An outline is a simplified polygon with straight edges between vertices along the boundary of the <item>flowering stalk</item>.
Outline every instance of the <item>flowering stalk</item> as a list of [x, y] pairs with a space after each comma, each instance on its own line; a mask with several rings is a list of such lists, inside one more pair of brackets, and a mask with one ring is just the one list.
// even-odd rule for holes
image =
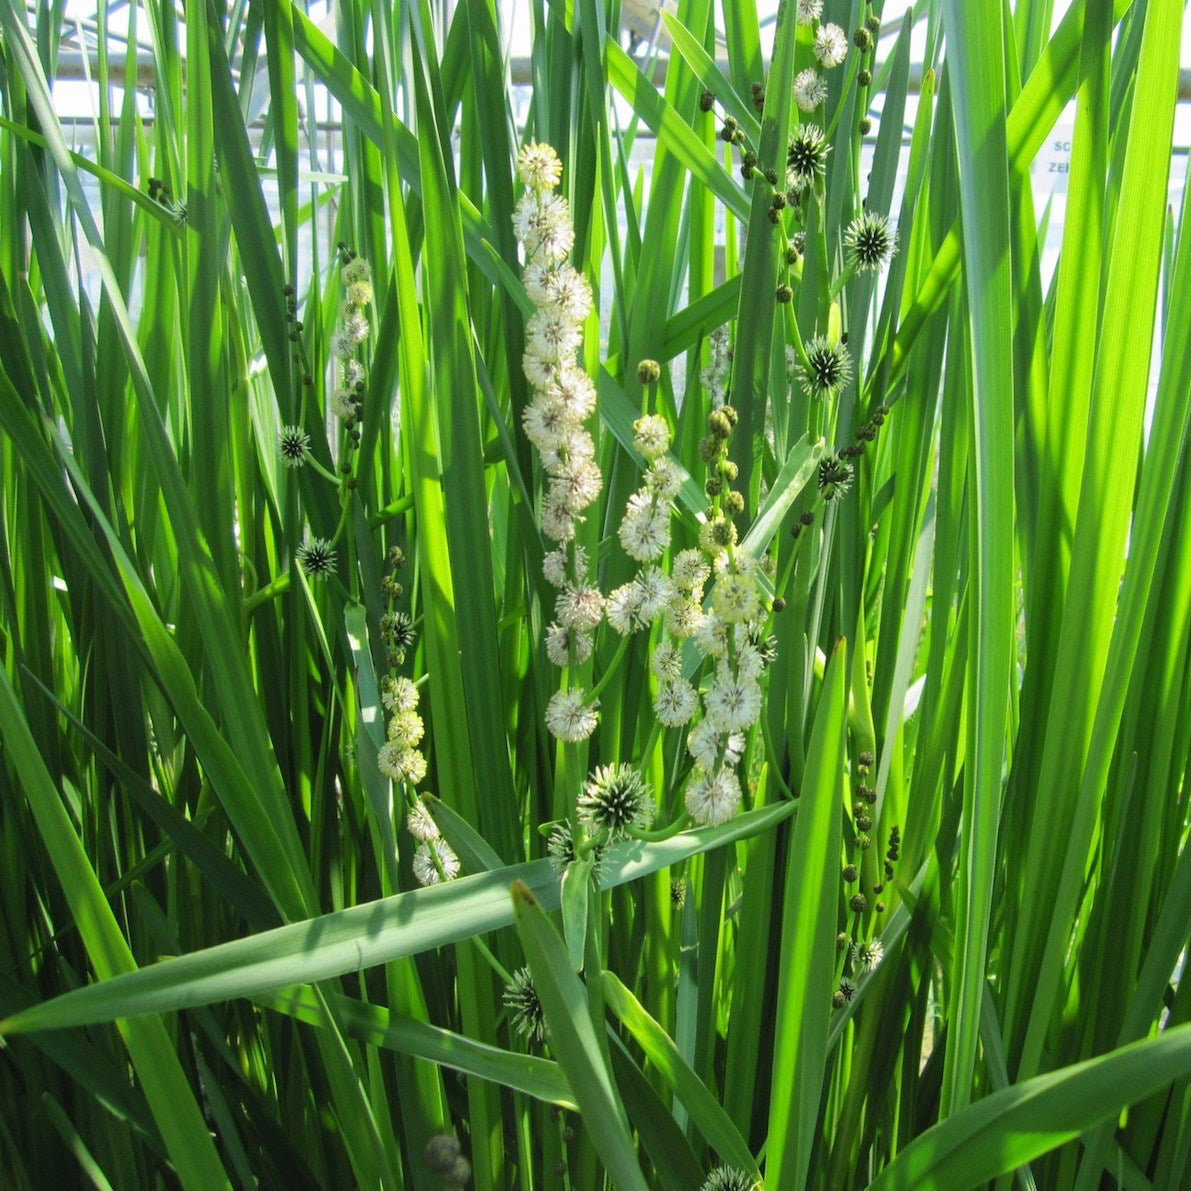
[[[284, 465], [291, 468], [309, 466], [325, 479], [340, 486], [341, 516], [330, 538], [313, 537], [308, 530], [303, 543], [295, 553], [295, 559], [309, 578], [328, 578], [336, 572], [336, 548], [345, 531], [350, 508], [350, 493], [355, 484], [351, 454], [359, 445], [365, 371], [361, 353], [371, 330], [366, 311], [373, 298], [370, 265], [339, 243], [341, 265], [340, 278], [346, 293], [339, 310], [340, 324], [331, 339], [331, 351], [336, 360], [336, 380], [328, 410], [344, 423], [339, 449], [338, 475], [333, 474], [316, 461], [310, 450], [310, 437], [302, 427], [302, 411], [296, 424], [283, 426], [278, 434], [278, 450]], [[313, 379], [301, 344], [302, 323], [297, 318], [292, 286], [286, 286], [287, 321], [291, 322], [290, 339], [295, 345], [295, 358], [302, 374], [302, 405]]]

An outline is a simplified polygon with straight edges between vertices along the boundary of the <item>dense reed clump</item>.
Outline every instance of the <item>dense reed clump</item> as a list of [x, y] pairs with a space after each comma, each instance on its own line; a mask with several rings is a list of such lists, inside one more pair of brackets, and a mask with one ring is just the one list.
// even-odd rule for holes
[[[506, 5], [339, 5], [322, 25], [304, 5], [171, 6], [151, 0], [80, 15], [0, 7], [0, 883], [0, 1164], [13, 1188], [67, 1186], [774, 1189], [992, 1185], [1010, 1174], [1041, 1188], [1186, 1184], [1188, 746], [1191, 253], [1172, 150], [1183, 5], [1072, 3], [1053, 30], [1049, 4], [780, 4], [770, 31], [750, 6], [684, 4], [646, 20], [627, 2], [628, 50], [596, 5], [529, 5], [530, 54], [511, 93]], [[56, 72], [86, 63], [91, 107], [76, 119]], [[1067, 196], [1051, 203], [1044, 147]]]

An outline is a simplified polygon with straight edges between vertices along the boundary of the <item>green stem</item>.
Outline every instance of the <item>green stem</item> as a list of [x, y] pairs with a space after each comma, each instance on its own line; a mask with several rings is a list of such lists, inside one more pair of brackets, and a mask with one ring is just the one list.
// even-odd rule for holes
[[511, 984], [512, 976], [505, 968], [483, 940], [481, 935], [472, 935], [471, 941], [477, 950], [504, 984]]
[[589, 694], [589, 698], [594, 700], [607, 685], [626, 655], [630, 644], [632, 634], [626, 634], [621, 640], [611, 662]]
[[331, 483], [337, 486], [339, 485], [339, 477], [329, 470], [324, 467], [313, 455], [308, 454], [305, 461], [306, 465]]
[[262, 605], [288, 590], [291, 584], [291, 577], [288, 571], [273, 579], [267, 584], [244, 599], [243, 607], [246, 614], [250, 614]]
[[[862, 55], [858, 53], [851, 53], [849, 57], [846, 77], [840, 95], [840, 101], [837, 105], [830, 125], [826, 131], [826, 141], [830, 143], [845, 106], [844, 98], [856, 76]], [[862, 100], [867, 90], [861, 87], [859, 95]], [[861, 110], [862, 116], [867, 109], [867, 104]]]
[[375, 528], [413, 508], [414, 499], [412, 494], [406, 494], [376, 512], [369, 517], [369, 528]]
[[856, 266], [855, 262], [850, 262], [840, 273], [836, 280], [831, 287], [829, 293], [829, 300], [834, 301], [838, 296], [844, 287], [852, 278], [856, 272]]

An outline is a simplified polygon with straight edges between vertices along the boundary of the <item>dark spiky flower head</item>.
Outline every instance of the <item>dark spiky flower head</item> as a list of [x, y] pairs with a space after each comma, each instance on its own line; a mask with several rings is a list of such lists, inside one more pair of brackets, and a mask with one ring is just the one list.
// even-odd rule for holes
[[288, 425], [281, 428], [278, 437], [278, 448], [283, 464], [288, 467], [295, 468], [302, 466], [309, 456], [310, 440], [309, 436], [300, 426]]
[[[546, 844], [547, 857], [555, 873], [561, 877], [567, 866], [577, 858], [572, 827], [568, 821], [564, 820], [557, 823], [550, 829]], [[607, 859], [607, 848], [603, 845], [596, 845], [590, 852], [593, 863], [593, 870], [597, 875], [602, 871]]]
[[817, 124], [807, 123], [801, 125], [790, 138], [787, 155], [787, 166], [792, 185], [811, 185], [825, 173], [827, 155], [830, 150], [830, 146], [822, 129]]
[[852, 371], [851, 358], [841, 342], [833, 343], [821, 335], [810, 340], [806, 345], [807, 363], [801, 366], [802, 384], [805, 393], [811, 398], [831, 398], [838, 394], [851, 379]]
[[642, 828], [648, 826], [655, 814], [655, 805], [638, 771], [628, 764], [619, 764], [600, 766], [593, 770], [578, 801], [579, 818], [592, 833], [607, 832], [609, 838], [616, 838], [632, 827]]
[[855, 945], [852, 952], [852, 959], [854, 967], [858, 970], [869, 972], [875, 971], [880, 964], [884, 956], [884, 948], [880, 938], [875, 938]]
[[553, 827], [546, 842], [548, 858], [553, 869], [560, 876], [566, 868], [577, 857], [572, 829], [569, 823], [564, 820]]
[[306, 539], [295, 551], [295, 558], [308, 578], [325, 578], [334, 574], [336, 570], [336, 554], [329, 540], [315, 537]]
[[502, 1002], [509, 1010], [513, 1027], [520, 1033], [534, 1042], [541, 1043], [546, 1040], [546, 1022], [540, 1001], [528, 967], [524, 966], [515, 971], [502, 994]]
[[382, 615], [380, 627], [383, 639], [389, 652], [398, 657], [397, 665], [403, 661], [406, 651], [412, 647], [416, 639], [412, 618], [403, 610]]
[[879, 213], [864, 211], [849, 224], [844, 237], [849, 261], [859, 270], [877, 270], [887, 264], [896, 250], [898, 237], [897, 230], [890, 225], [888, 219]]
[[707, 1176], [699, 1191], [751, 1191], [759, 1185], [757, 1180], [753, 1176], [738, 1168], [727, 1166], [718, 1166]]
[[846, 492], [853, 481], [853, 468], [834, 453], [828, 453], [821, 458], [818, 471], [818, 486], [825, 500], [829, 501]]

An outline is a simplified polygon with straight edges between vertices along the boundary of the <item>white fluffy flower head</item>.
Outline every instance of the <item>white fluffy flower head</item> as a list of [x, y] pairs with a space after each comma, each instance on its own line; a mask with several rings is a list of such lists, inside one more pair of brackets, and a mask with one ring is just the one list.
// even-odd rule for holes
[[663, 417], [654, 414], [641, 417], [633, 423], [634, 444], [637, 449], [646, 459], [651, 461], [665, 454], [669, 447], [671, 439], [669, 426]]
[[513, 222], [515, 235], [524, 246], [530, 258], [559, 262], [569, 256], [574, 244], [574, 230], [567, 201], [561, 195], [532, 191], [524, 194], [514, 210]]
[[548, 730], [561, 741], [574, 743], [587, 738], [594, 730], [598, 720], [597, 703], [587, 701], [585, 692], [578, 688], [556, 692], [551, 697], [547, 706], [545, 717]]
[[756, 721], [760, 713], [762, 700], [760, 685], [754, 680], [722, 673], [708, 691], [704, 698], [706, 719], [721, 733], [729, 733], [747, 728]]
[[415, 877], [421, 886], [431, 886], [445, 880], [450, 881], [459, 875], [460, 863], [458, 856], [446, 841], [440, 838], [421, 843], [415, 852], [412, 863]]
[[552, 146], [543, 142], [527, 144], [519, 152], [517, 162], [518, 173], [523, 183], [535, 190], [542, 191], [552, 190], [558, 185], [561, 178], [562, 166], [557, 154]]
[[626, 554], [640, 562], [656, 561], [664, 553], [670, 542], [670, 515], [668, 507], [657, 504], [650, 493], [638, 491], [631, 496], [617, 535]]
[[801, 71], [795, 78], [793, 85], [793, 94], [798, 107], [805, 112], [812, 112], [822, 104], [827, 95], [827, 83], [812, 67]]
[[693, 686], [684, 679], [680, 678], [666, 680], [660, 685], [654, 701], [655, 713], [659, 722], [668, 727], [680, 726], [690, 721], [698, 707], [698, 696]]
[[712, 826], [724, 823], [734, 817], [740, 807], [741, 789], [736, 775], [729, 770], [722, 769], [713, 776], [697, 769], [688, 784], [685, 797], [685, 805], [694, 820], [701, 825]]
[[841, 64], [847, 55], [848, 45], [847, 35], [839, 25], [829, 23], [820, 26], [816, 32], [813, 47], [814, 54], [824, 68], [832, 68]]

